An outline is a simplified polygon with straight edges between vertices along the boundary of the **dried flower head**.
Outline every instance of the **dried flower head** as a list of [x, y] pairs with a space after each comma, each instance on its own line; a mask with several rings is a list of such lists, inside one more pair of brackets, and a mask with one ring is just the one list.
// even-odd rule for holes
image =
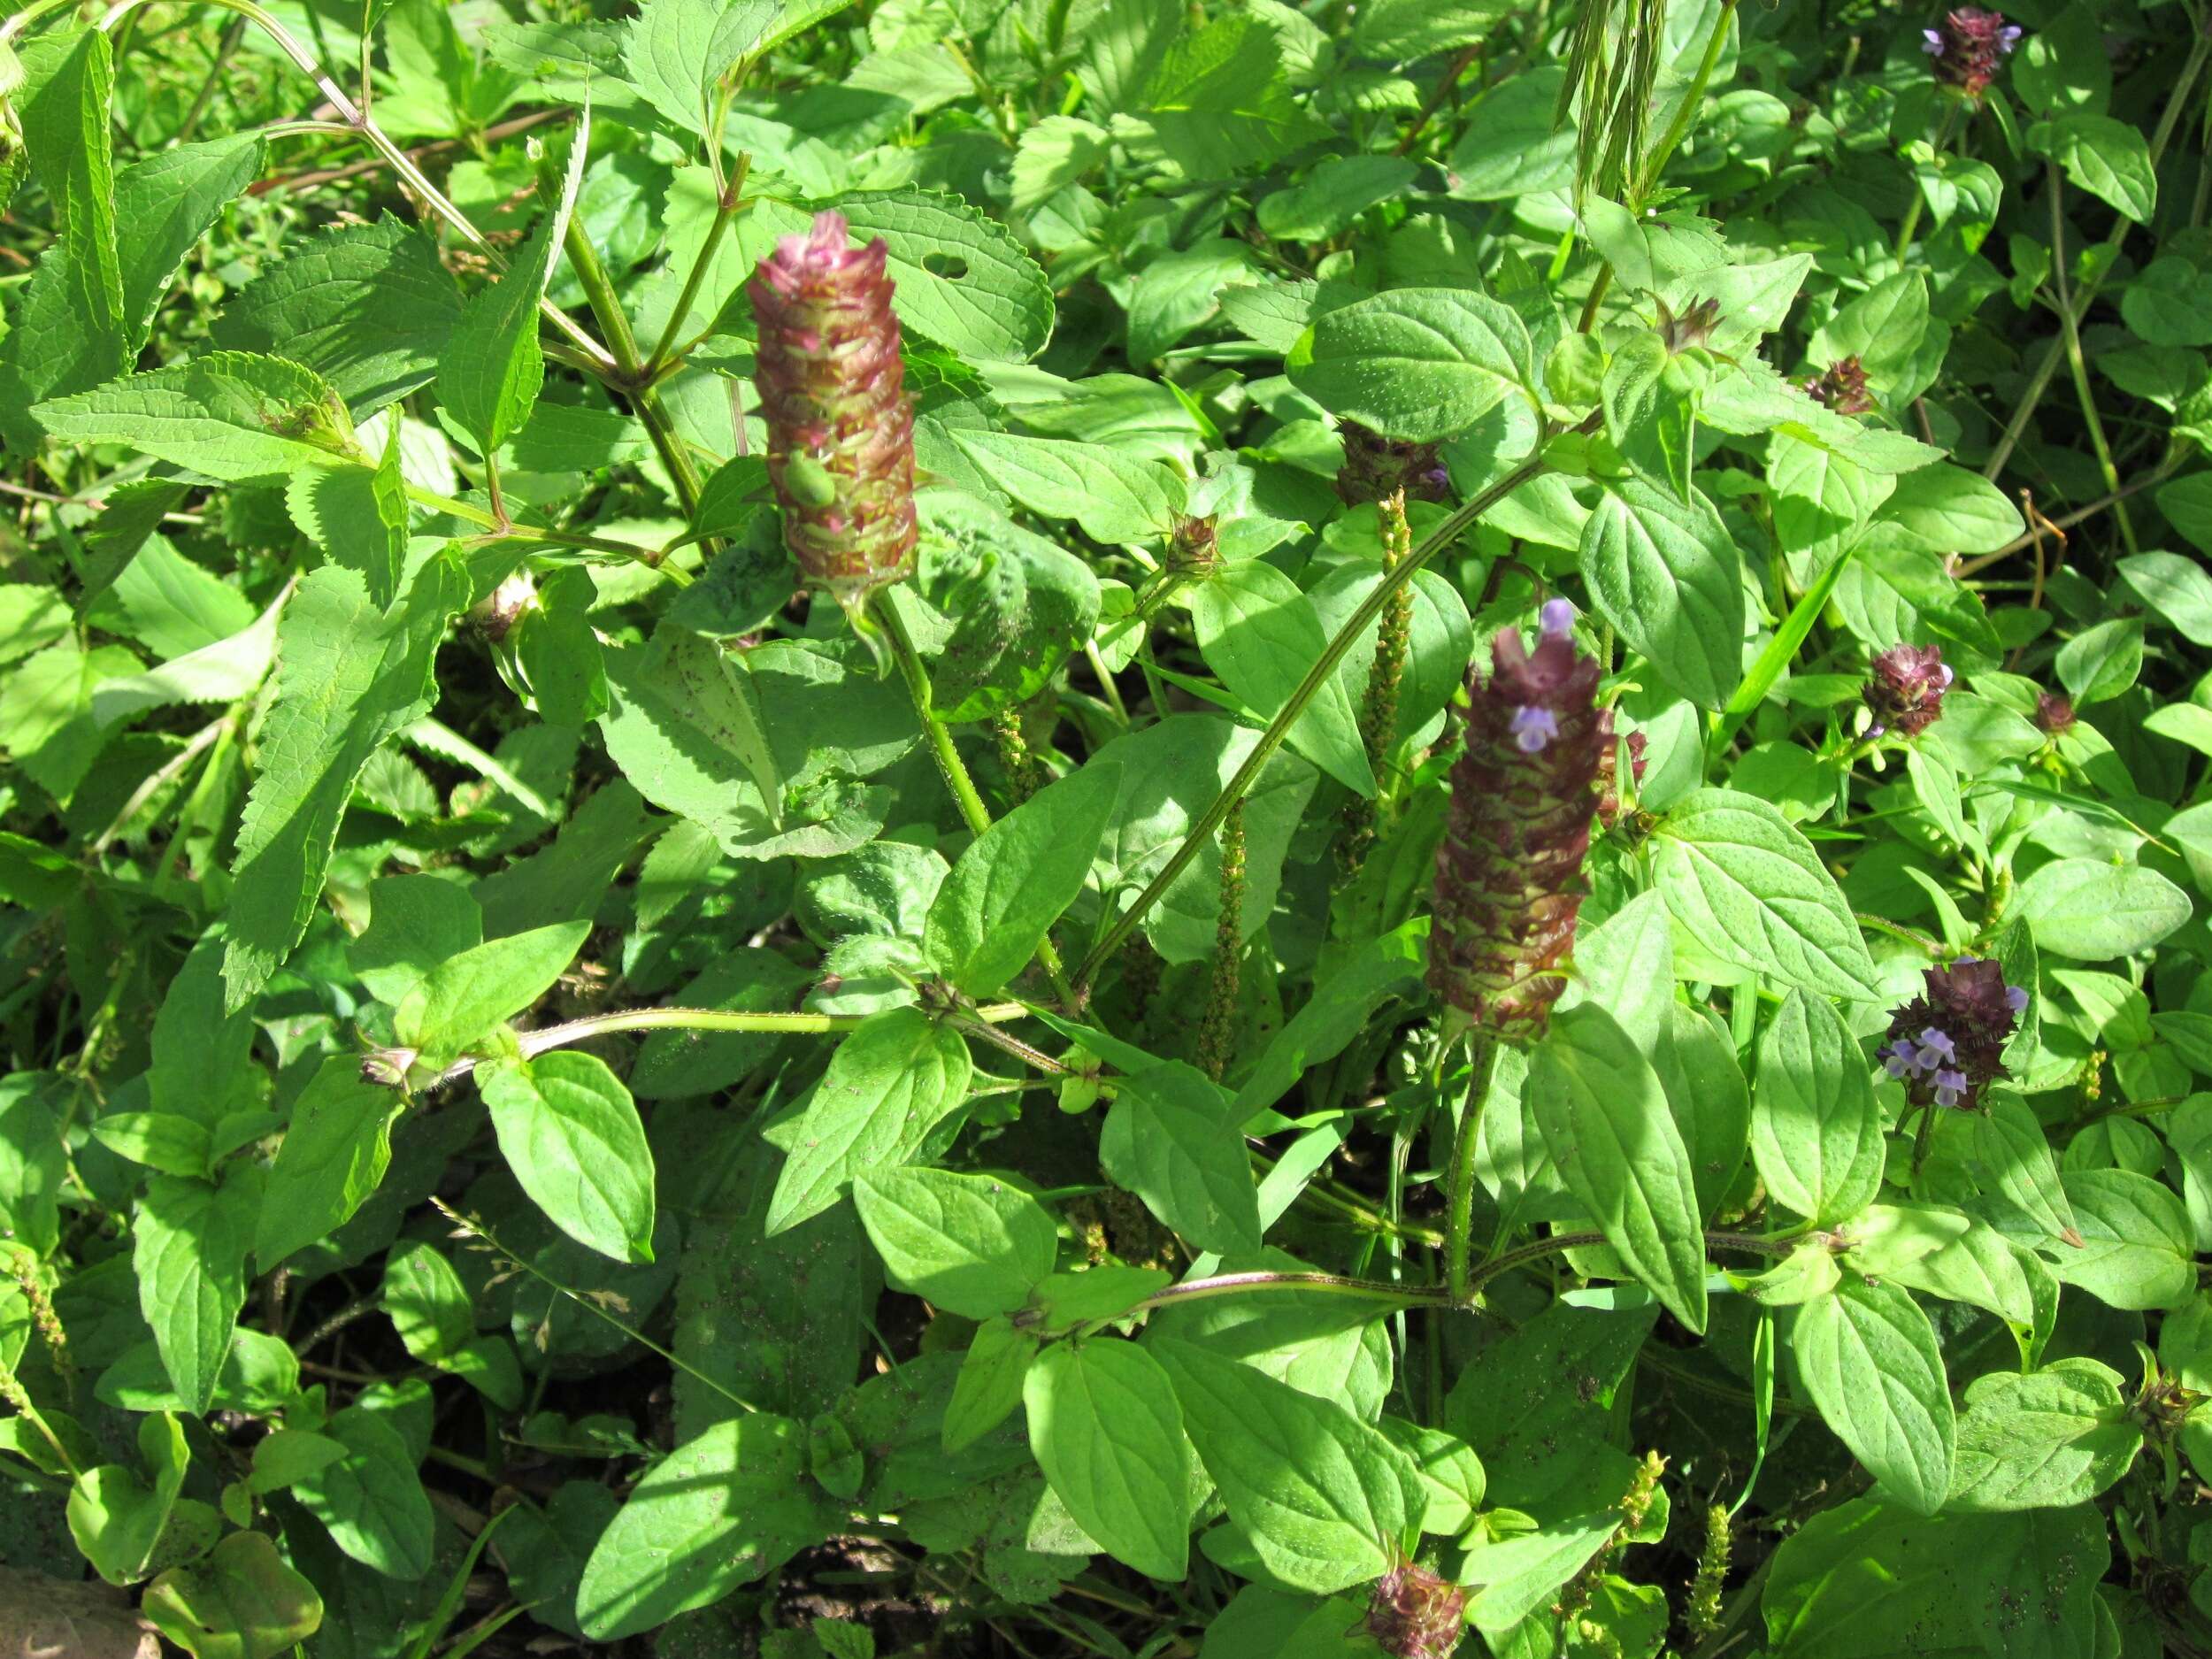
[[1336, 492], [1348, 505], [1380, 501], [1402, 491], [1409, 499], [1443, 502], [1452, 498], [1449, 476], [1440, 457], [1439, 445], [1388, 439], [1354, 420], [1340, 421], [1339, 430], [1345, 458], [1335, 480]]
[[1663, 299], [1656, 301], [1657, 319], [1656, 328], [1670, 354], [1678, 354], [1691, 349], [1706, 347], [1721, 317], [1718, 299], [1709, 298], [1694, 302], [1678, 316], [1672, 312]]
[[758, 327], [757, 383], [768, 430], [767, 466], [784, 518], [786, 541], [804, 575], [857, 617], [871, 592], [910, 573], [917, 542], [911, 406], [903, 391], [900, 327], [890, 306], [894, 286], [887, 273], [887, 249], [880, 237], [863, 249], [851, 247], [847, 221], [836, 212], [822, 212], [808, 234], [786, 236], [760, 265], [748, 289]]
[[1901, 737], [1914, 737], [1941, 717], [1943, 695], [1954, 680], [1954, 672], [1943, 663], [1939, 646], [1916, 647], [1899, 644], [1875, 656], [1863, 695], [1876, 721], [1868, 734], [1878, 737], [1890, 732]]
[[1392, 1569], [1375, 1583], [1364, 1624], [1365, 1630], [1385, 1652], [1400, 1659], [1444, 1659], [1454, 1652], [1464, 1632], [1465, 1589], [1417, 1563], [1408, 1563]]
[[2077, 712], [2070, 698], [2062, 694], [2039, 690], [2032, 722], [2039, 730], [2051, 736], [2059, 736], [2070, 730], [2077, 722]]
[[2024, 989], [2006, 985], [2001, 965], [1988, 959], [1962, 958], [1948, 967], [1936, 966], [1924, 971], [1924, 994], [1893, 1012], [1884, 1046], [1878, 1052], [1890, 1076], [1904, 1083], [1914, 1103], [1974, 1110], [1985, 1086], [2007, 1075], [2001, 1053], [2029, 1000]]
[[1437, 856], [1429, 981], [1443, 1000], [1468, 1021], [1508, 1041], [1540, 1037], [1564, 984], [1561, 970], [1572, 943], [1584, 887], [1580, 874], [1599, 799], [1600, 773], [1614, 746], [1612, 712], [1595, 708], [1599, 664], [1577, 650], [1571, 637], [1572, 605], [1555, 600], [1544, 607], [1540, 641], [1530, 652], [1516, 629], [1497, 635], [1489, 680], [1470, 672], [1464, 752], [1452, 769], [1450, 817]]
[[2003, 61], [2016, 47], [2024, 32], [2019, 26], [2007, 23], [2001, 13], [1969, 5], [1950, 12], [1940, 27], [1924, 28], [1923, 50], [1933, 60], [1932, 67], [1939, 79], [1955, 87], [1969, 98], [1978, 98], [1994, 79]]
[[1877, 405], [1868, 390], [1866, 376], [1861, 359], [1856, 355], [1842, 357], [1820, 374], [1802, 381], [1801, 389], [1837, 414], [1858, 416], [1871, 412]]

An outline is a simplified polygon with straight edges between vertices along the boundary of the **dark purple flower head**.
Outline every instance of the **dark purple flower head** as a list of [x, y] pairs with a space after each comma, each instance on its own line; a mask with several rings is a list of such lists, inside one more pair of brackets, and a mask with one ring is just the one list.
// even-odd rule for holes
[[1374, 1584], [1364, 1629], [1383, 1650], [1399, 1659], [1446, 1659], [1458, 1646], [1464, 1632], [1465, 1589], [1415, 1563], [1394, 1567]]
[[1978, 99], [1994, 79], [2004, 58], [2016, 47], [2023, 33], [2021, 27], [2007, 23], [2001, 13], [1970, 5], [1950, 11], [1941, 27], [1924, 29], [1923, 50], [1932, 58], [1935, 75], [1970, 98]]
[[1168, 569], [1178, 573], [1202, 577], [1211, 575], [1221, 565], [1216, 518], [1210, 515], [1179, 515], [1168, 544], [1166, 564]]
[[1440, 995], [1471, 1023], [1509, 1041], [1540, 1037], [1560, 993], [1584, 890], [1580, 874], [1598, 803], [1600, 774], [1614, 747], [1612, 712], [1595, 708], [1599, 664], [1576, 649], [1571, 634], [1572, 607], [1556, 601], [1545, 608], [1539, 642], [1532, 652], [1513, 628], [1496, 636], [1488, 682], [1470, 672], [1464, 752], [1452, 769], [1450, 816], [1437, 857], [1429, 981]]
[[2029, 1000], [2024, 988], [2006, 985], [2000, 964], [1986, 959], [1962, 958], [1949, 966], [1926, 969], [1924, 995], [1895, 1010], [1878, 1056], [1889, 1075], [1903, 1083], [1915, 1103], [1972, 1110], [1985, 1086], [2006, 1075], [2001, 1053]]
[[1439, 445], [1387, 439], [1356, 421], [1341, 420], [1338, 430], [1344, 447], [1344, 460], [1334, 483], [1338, 495], [1349, 505], [1382, 501], [1402, 490], [1408, 499], [1445, 503], [1452, 498], [1449, 476], [1439, 456]]
[[904, 578], [911, 570], [918, 536], [913, 496], [912, 407], [903, 392], [900, 326], [893, 312], [885, 242], [854, 248], [843, 216], [823, 211], [806, 235], [787, 235], [759, 266], [748, 289], [758, 327], [757, 384], [768, 431], [767, 467], [783, 515], [786, 541], [805, 576], [856, 616], [873, 589]]
[[1868, 389], [1865, 373], [1860, 358], [1855, 355], [1841, 358], [1821, 374], [1801, 381], [1801, 390], [1836, 413], [1851, 417], [1870, 413], [1877, 406]]
[[2062, 694], [2047, 691], [2039, 691], [2032, 721], [2039, 730], [2051, 736], [2059, 736], [2070, 730], [2077, 722], [2077, 713], [2070, 698]]
[[1889, 732], [1907, 738], [1916, 736], [1940, 717], [1943, 696], [1954, 680], [1953, 671], [1943, 663], [1939, 646], [1916, 647], [1899, 644], [1875, 656], [1863, 695], [1876, 720], [1869, 733], [1877, 737]]

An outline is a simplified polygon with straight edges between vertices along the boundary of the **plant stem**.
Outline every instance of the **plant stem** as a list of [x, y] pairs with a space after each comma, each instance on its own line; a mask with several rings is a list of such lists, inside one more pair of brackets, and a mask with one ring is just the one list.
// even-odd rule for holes
[[593, 535], [502, 520], [498, 513], [410, 485], [405, 488], [409, 500], [426, 509], [446, 514], [482, 529], [494, 538], [571, 548], [618, 556], [647, 566], [682, 587], [692, 580], [687, 572], [663, 565], [663, 551]]
[[[2002, 471], [2029, 424], [2067, 349], [2063, 334], [2050, 342], [2019, 399], [2012, 418], [1983, 470], [1984, 478], [1993, 480]], [[2200, 31], [2165, 105], [2148, 146], [2149, 165], [2155, 170], [2178, 122], [2184, 103], [2212, 52], [2212, 36]], [[2121, 215], [2102, 247], [2101, 256], [2089, 261], [2089, 273], [2076, 292], [2074, 314], [2077, 323], [2085, 316], [2106, 275], [2115, 267], [2117, 253], [2134, 222]]]
[[[958, 752], [948, 726], [935, 715], [927, 671], [895, 601], [887, 598], [872, 605], [870, 614], [879, 621], [891, 647], [891, 652], [908, 687], [918, 718], [941, 774], [972, 832], [979, 836], [990, 827], [991, 818]], [[1040, 939], [1036, 955], [1064, 1007], [1075, 1007], [1063, 964], [1048, 936]]]
[[1256, 1291], [1294, 1291], [1340, 1296], [1397, 1307], [1444, 1304], [1447, 1295], [1442, 1287], [1401, 1285], [1322, 1273], [1258, 1270], [1210, 1276], [1171, 1286], [1138, 1303], [1133, 1313], [1188, 1302]]
[[1230, 782], [1200, 818], [1137, 899], [1116, 918], [1079, 967], [1075, 978], [1077, 998], [1087, 997], [1095, 975], [1217, 831], [1231, 805], [1249, 791], [1309, 703], [1328, 680], [1346, 652], [1391, 602], [1392, 595], [1422, 567], [1507, 495], [1545, 470], [1540, 437], [1538, 452], [1455, 511], [1385, 576], [1333, 636], [1267, 727]]
[[1655, 189], [1663, 168], [1689, 132], [1701, 107], [1702, 100], [1724, 45], [1738, 0], [1724, 0], [1694, 80], [1659, 145], [1649, 151], [1637, 185], [1637, 200], [1632, 205], [1640, 209]]
[[716, 212], [681, 291], [653, 349], [641, 366], [641, 378], [649, 382], [656, 379], [663, 365], [667, 362], [680, 327], [689, 315], [721, 241], [736, 216], [750, 165], [749, 152], [740, 154], [733, 176], [718, 195]]
[[632, 403], [669, 476], [687, 519], [695, 519], [702, 484], [696, 467], [654, 388], [644, 375], [634, 336], [623, 306], [579, 216], [572, 214], [565, 230], [565, 250], [583, 288], [592, 311], [608, 334], [615, 372], [610, 381]]
[[1474, 1038], [1475, 1048], [1471, 1058], [1469, 1090], [1461, 1111], [1448, 1173], [1446, 1267], [1451, 1302], [1463, 1305], [1471, 1299], [1471, 1263], [1474, 1169], [1483, 1115], [1502, 1044], [1486, 1033]]
[[2047, 179], [2051, 227], [2054, 275], [2057, 288], [2062, 341], [2085, 422], [2125, 544], [2131, 555], [2139, 550], [2129, 513], [2120, 496], [2119, 477], [2093, 396], [2071, 298], [2065, 258], [2064, 222], [2061, 208], [2061, 178], [2055, 163], [2047, 163]]
[[[1894, 257], [1901, 266], [1911, 245], [1925, 205], [1925, 195], [1916, 177], [1912, 195], [1901, 226], [1894, 249]], [[1948, 142], [1960, 105], [1955, 101], [1947, 105], [1931, 147], [1939, 159]]]
[[[603, 1036], [634, 1031], [686, 1030], [803, 1034], [824, 1034], [853, 1031], [864, 1022], [865, 1016], [836, 1016], [810, 1012], [768, 1013], [672, 1007], [652, 1007], [619, 1010], [517, 1034], [519, 1049], [525, 1058]], [[990, 1025], [1026, 1017], [1028, 1010], [1020, 1003], [989, 1004], [972, 1010], [966, 1018]], [[467, 1075], [489, 1056], [466, 1056], [451, 1065], [429, 1087], [434, 1090]]]

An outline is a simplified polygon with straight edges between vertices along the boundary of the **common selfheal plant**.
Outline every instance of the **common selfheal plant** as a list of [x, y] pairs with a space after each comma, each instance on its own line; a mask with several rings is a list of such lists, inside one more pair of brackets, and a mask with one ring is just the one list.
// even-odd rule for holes
[[1940, 27], [1924, 28], [1922, 49], [1932, 59], [1938, 78], [1957, 88], [1967, 98], [1978, 100], [2022, 37], [2022, 27], [2008, 23], [2001, 12], [1968, 5], [1950, 12]]
[[1943, 663], [1939, 647], [1898, 644], [1875, 656], [1863, 695], [1874, 718], [1867, 735], [1877, 738], [1889, 733], [1906, 738], [1915, 737], [1941, 717], [1943, 697], [1955, 678], [1952, 669]]
[[786, 542], [810, 584], [828, 593], [856, 619], [874, 590], [910, 575], [917, 545], [911, 405], [904, 392], [900, 326], [890, 304], [895, 286], [887, 273], [887, 249], [881, 239], [855, 249], [843, 215], [825, 211], [805, 235], [787, 235], [759, 265], [748, 290], [759, 332], [756, 381], [768, 432], [766, 465], [783, 518]]
[[1933, 966], [1924, 971], [1924, 994], [1894, 1011], [1879, 1056], [1889, 1076], [1903, 1083], [1914, 1104], [1973, 1110], [1985, 1086], [2006, 1075], [2001, 1053], [2029, 1000], [2024, 988], [2006, 985], [2001, 965], [1988, 959], [1963, 957], [1948, 966]]
[[1571, 636], [1572, 604], [1555, 599], [1543, 607], [1538, 644], [1529, 651], [1517, 629], [1502, 630], [1494, 642], [1491, 676], [1470, 673], [1464, 751], [1452, 769], [1450, 816], [1437, 856], [1429, 980], [1459, 1021], [1483, 1036], [1512, 1042], [1531, 1042], [1544, 1033], [1551, 1006], [1564, 989], [1563, 964], [1571, 947], [1585, 887], [1580, 875], [1598, 803], [1599, 776], [1614, 741], [1612, 713], [1594, 706], [1600, 667], [1577, 649]]

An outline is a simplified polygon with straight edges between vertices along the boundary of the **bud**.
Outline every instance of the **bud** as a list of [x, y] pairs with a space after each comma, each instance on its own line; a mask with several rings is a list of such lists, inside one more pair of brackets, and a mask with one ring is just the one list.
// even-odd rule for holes
[[2038, 729], [2051, 736], [2060, 736], [2071, 730], [2077, 721], [2077, 714], [2070, 698], [2062, 694], [2039, 690], [2032, 719]]
[[1720, 319], [1719, 301], [1714, 297], [1693, 302], [1679, 317], [1673, 313], [1663, 300], [1657, 300], [1657, 331], [1670, 354], [1676, 355], [1692, 349], [1706, 347]]
[[1216, 518], [1210, 515], [1178, 515], [1168, 543], [1165, 565], [1171, 573], [1203, 580], [1210, 577], [1221, 566]]
[[857, 617], [872, 591], [910, 574], [917, 541], [911, 405], [903, 392], [900, 328], [890, 306], [894, 286], [886, 271], [887, 250], [880, 237], [864, 248], [850, 247], [847, 222], [840, 213], [822, 212], [809, 234], [786, 236], [758, 268], [748, 289], [758, 327], [757, 384], [768, 431], [767, 466], [783, 515], [786, 543], [807, 579]]
[[362, 1081], [380, 1087], [401, 1089], [407, 1087], [419, 1055], [417, 1049], [403, 1047], [371, 1048], [362, 1058], [359, 1073]]
[[1375, 1583], [1364, 1624], [1367, 1632], [1385, 1652], [1400, 1659], [1445, 1659], [1455, 1651], [1463, 1634], [1466, 1590], [1415, 1563], [1408, 1563], [1394, 1568]]
[[2006, 985], [2000, 964], [1986, 959], [1962, 958], [1948, 967], [1934, 966], [1924, 971], [1925, 994], [1894, 1011], [1883, 1048], [1877, 1051], [1890, 1076], [1904, 1084], [1913, 1103], [1969, 1110], [1976, 1109], [1983, 1087], [2007, 1075], [2001, 1053], [2029, 1000], [2024, 989]]
[[1803, 392], [1838, 415], [1859, 416], [1872, 412], [1877, 406], [1868, 389], [1864, 367], [1857, 356], [1847, 356], [1832, 364], [1826, 371], [1801, 383]]
[[523, 614], [537, 603], [538, 596], [534, 577], [526, 566], [506, 578], [485, 598], [470, 610], [469, 618], [487, 639], [495, 644], [505, 640]]
[[1913, 737], [1940, 718], [1942, 698], [1954, 679], [1953, 671], [1942, 662], [1940, 649], [1933, 645], [1917, 648], [1900, 643], [1875, 656], [1863, 695], [1876, 721], [1867, 733], [1876, 738], [1891, 733], [1901, 737]]
[[1497, 635], [1488, 684], [1470, 672], [1464, 752], [1452, 768], [1450, 815], [1437, 856], [1429, 982], [1448, 1004], [1497, 1038], [1522, 1042], [1540, 1036], [1564, 984], [1561, 968], [1571, 946], [1584, 888], [1580, 874], [1598, 803], [1598, 777], [1614, 742], [1612, 712], [1595, 708], [1599, 664], [1578, 652], [1571, 639], [1572, 605], [1556, 600], [1544, 606], [1540, 639], [1532, 653], [1512, 628]]
[[1402, 491], [1409, 500], [1448, 502], [1453, 495], [1448, 473], [1440, 459], [1438, 444], [1389, 440], [1355, 420], [1341, 420], [1338, 429], [1344, 446], [1344, 461], [1334, 483], [1337, 494], [1348, 504], [1379, 502]]
[[2008, 24], [2001, 13], [1971, 5], [1951, 11], [1940, 27], [1924, 29], [1923, 50], [1933, 60], [1932, 68], [1938, 79], [1957, 88], [1967, 97], [1978, 100], [1994, 79], [2002, 62], [2016, 48], [2024, 32], [2019, 26]]
[[[1617, 786], [1617, 745], [1608, 744], [1601, 757], [1598, 774], [1599, 802], [1595, 811], [1599, 823], [1609, 830], [1614, 827], [1620, 817], [1622, 803]], [[1647, 741], [1646, 733], [1640, 731], [1629, 733], [1624, 741], [1630, 757], [1632, 782], [1640, 787], [1646, 769]]]

